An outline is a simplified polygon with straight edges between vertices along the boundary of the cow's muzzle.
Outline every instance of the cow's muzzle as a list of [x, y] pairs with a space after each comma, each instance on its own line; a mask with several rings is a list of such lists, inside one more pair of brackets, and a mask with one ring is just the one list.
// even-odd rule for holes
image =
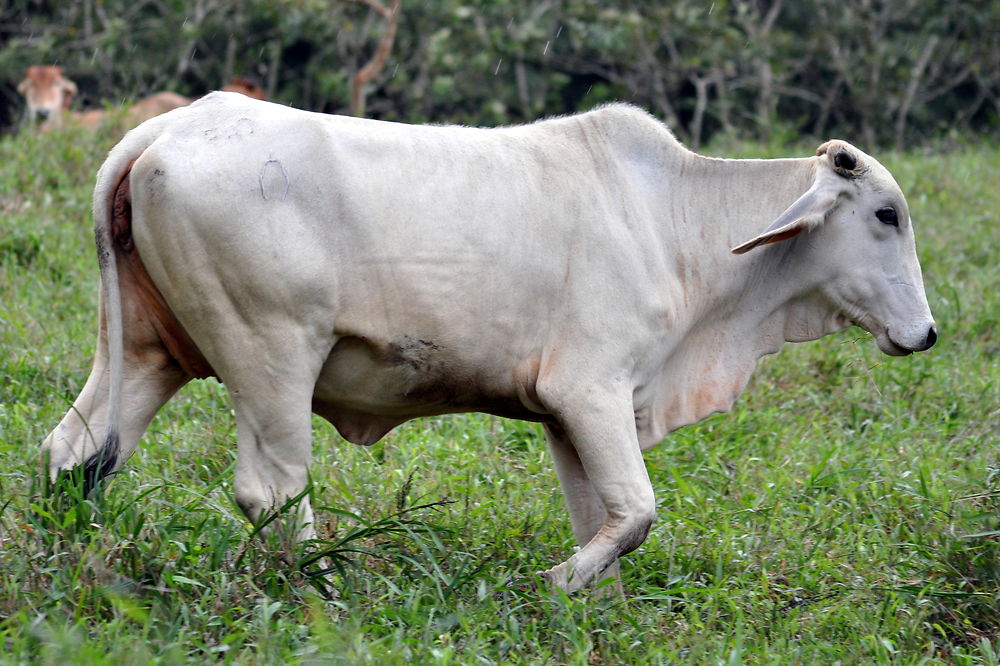
[[904, 356], [912, 353], [925, 351], [931, 348], [937, 341], [937, 333], [935, 325], [932, 323], [918, 335], [917, 339], [913, 341], [897, 338], [887, 326], [882, 334], [876, 335], [877, 344], [882, 352], [894, 356]]

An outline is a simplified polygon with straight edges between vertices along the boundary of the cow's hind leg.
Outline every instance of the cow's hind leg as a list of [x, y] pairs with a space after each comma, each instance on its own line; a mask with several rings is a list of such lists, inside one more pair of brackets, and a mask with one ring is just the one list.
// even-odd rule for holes
[[[258, 523], [306, 490], [311, 456], [311, 402], [316, 379], [329, 350], [325, 344], [318, 350], [317, 338], [297, 327], [275, 326], [276, 330], [257, 331], [254, 336], [238, 337], [244, 343], [225, 350], [221, 362], [212, 361], [228, 389], [236, 416], [238, 443], [235, 493], [237, 504], [252, 522]], [[307, 494], [298, 502], [296, 511], [274, 523], [273, 527], [287, 528], [289, 521], [295, 522], [293, 540], [314, 538], [313, 514]]]
[[[61, 421], [42, 443], [42, 451], [47, 460], [50, 477], [55, 479], [61, 471], [81, 467], [87, 493], [100, 480], [118, 469], [130, 457], [155, 414], [190, 377], [170, 355], [150, 322], [138, 316], [132, 317], [132, 324], [125, 334], [122, 385], [122, 403], [118, 423], [109, 428], [110, 400], [110, 376], [107, 335], [102, 297], [100, 312], [101, 323], [93, 367], [83, 389]], [[133, 315], [133, 304], [125, 303], [126, 313]]]
[[[252, 522], [257, 523], [282, 506], [286, 501], [299, 495], [306, 489], [311, 458], [311, 436], [310, 393], [273, 379], [267, 386], [248, 390], [241, 389], [229, 390], [237, 420], [238, 450], [235, 486], [236, 501], [242, 511]], [[308, 496], [304, 496], [297, 505], [295, 540], [314, 538], [313, 515]]]

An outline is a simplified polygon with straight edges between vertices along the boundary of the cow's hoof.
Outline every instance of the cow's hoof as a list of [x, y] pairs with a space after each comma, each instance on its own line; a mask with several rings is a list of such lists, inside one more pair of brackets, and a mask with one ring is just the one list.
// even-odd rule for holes
[[544, 581], [547, 587], [552, 590], [557, 589], [564, 591], [568, 591], [568, 578], [566, 572], [566, 568], [565, 564], [561, 564], [544, 571], [536, 572], [537, 576]]
[[537, 577], [518, 576], [511, 579], [507, 584], [507, 588], [515, 592], [522, 593], [535, 593], [539, 588], [539, 581]]

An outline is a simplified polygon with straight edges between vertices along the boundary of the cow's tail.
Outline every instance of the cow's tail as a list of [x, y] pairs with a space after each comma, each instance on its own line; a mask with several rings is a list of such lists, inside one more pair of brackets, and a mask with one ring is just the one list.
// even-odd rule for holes
[[128, 133], [111, 151], [98, 173], [93, 200], [96, 249], [101, 279], [109, 380], [108, 411], [103, 442], [93, 454], [85, 460], [83, 467], [84, 487], [88, 494], [104, 478], [115, 470], [119, 459], [124, 356], [124, 338], [121, 291], [116, 256], [115, 228], [124, 220], [128, 229], [131, 225], [131, 199], [129, 195], [131, 165], [163, 132], [165, 118], [161, 116], [145, 123]]

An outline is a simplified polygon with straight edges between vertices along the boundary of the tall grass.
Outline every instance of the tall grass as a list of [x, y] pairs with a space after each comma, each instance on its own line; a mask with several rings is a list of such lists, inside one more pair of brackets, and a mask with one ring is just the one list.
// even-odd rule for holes
[[[1000, 664], [1000, 514], [998, 292], [1000, 281], [1000, 147], [970, 144], [959, 149], [880, 155], [909, 196], [929, 298], [939, 324], [941, 341], [927, 354], [897, 359], [881, 356], [869, 336], [854, 330], [808, 345], [793, 345], [764, 361], [734, 410], [673, 434], [645, 456], [658, 499], [658, 518], [645, 545], [624, 560], [625, 600], [533, 591], [532, 574], [569, 555], [573, 540], [541, 432], [533, 425], [476, 415], [418, 420], [399, 428], [370, 449], [348, 445], [327, 424], [316, 420], [312, 497], [320, 522], [322, 561], [275, 539], [256, 539], [232, 500], [235, 428], [220, 385], [208, 381], [189, 384], [157, 417], [139, 450], [99, 497], [86, 498], [72, 486], [55, 501], [39, 471], [39, 442], [59, 419], [87, 376], [95, 342], [97, 274], [89, 220], [90, 187], [110, 138], [70, 132], [0, 138], [0, 660], [4, 663], [345, 663], [762, 663]], [[791, 150], [771, 146], [763, 154], [806, 154], [813, 146]], [[726, 151], [751, 156], [749, 146]]]

